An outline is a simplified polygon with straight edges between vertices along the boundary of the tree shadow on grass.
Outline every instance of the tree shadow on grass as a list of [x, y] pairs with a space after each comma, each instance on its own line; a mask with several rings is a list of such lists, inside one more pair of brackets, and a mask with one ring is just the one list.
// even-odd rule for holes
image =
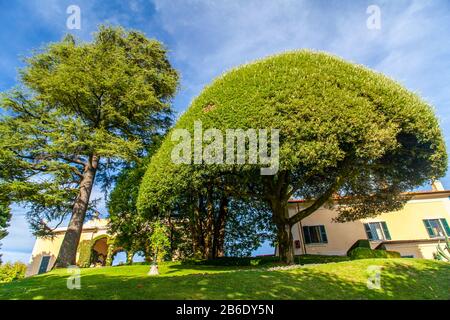
[[407, 264], [400, 264], [388, 261], [384, 265], [382, 272], [381, 285], [387, 296], [386, 299], [410, 299], [414, 295], [414, 299], [435, 300], [450, 300], [450, 263], [440, 262], [438, 263], [432, 260], [421, 260], [420, 269], [412, 268]]
[[[151, 277], [144, 275], [125, 275], [118, 277], [105, 274], [86, 274], [81, 277], [81, 290], [69, 290], [66, 286], [67, 276], [50, 274], [0, 286], [0, 299], [164, 299], [262, 299], [266, 300], [277, 299], [353, 299], [357, 300], [374, 299], [449, 299], [450, 266], [446, 264], [421, 262], [413, 267], [407, 263], [397, 263], [385, 261], [382, 264], [381, 279], [381, 289], [369, 289], [361, 272], [356, 278], [349, 273], [341, 274], [330, 269], [303, 268], [285, 271], [254, 270], [205, 274], [201, 273], [188, 275]], [[362, 268], [375, 263], [361, 262]], [[198, 271], [202, 270], [200, 265]]]
[[[183, 264], [178, 264], [174, 265], [169, 265], [165, 271], [165, 275], [171, 275], [175, 276], [179, 275], [183, 275], [183, 272], [187, 271], [191, 274], [206, 274], [228, 272], [238, 271], [253, 270], [258, 268], [255, 266], [221, 266], [205, 265]], [[190, 271], [195, 270], [195, 273]]]

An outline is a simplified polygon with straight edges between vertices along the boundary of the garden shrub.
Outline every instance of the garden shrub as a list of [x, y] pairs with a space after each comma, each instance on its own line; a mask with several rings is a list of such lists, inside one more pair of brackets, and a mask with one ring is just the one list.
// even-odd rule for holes
[[351, 260], [362, 259], [383, 258], [399, 258], [401, 257], [400, 253], [396, 252], [397, 251], [378, 250], [374, 250], [367, 248], [357, 247], [349, 252], [349, 256]]
[[370, 243], [369, 240], [365, 239], [361, 239], [359, 240], [358, 240], [349, 248], [347, 252], [347, 256], [349, 256], [350, 252], [354, 249], [359, 247], [360, 248], [366, 248], [371, 249]]
[[24, 278], [25, 276], [26, 271], [27, 267], [24, 263], [18, 262], [14, 262], [16, 263], [7, 263], [3, 265], [0, 265], [0, 283], [7, 283], [16, 280]]
[[86, 268], [90, 266], [91, 258], [91, 254], [92, 242], [89, 240], [81, 240], [78, 246], [79, 255], [77, 264], [79, 267]]

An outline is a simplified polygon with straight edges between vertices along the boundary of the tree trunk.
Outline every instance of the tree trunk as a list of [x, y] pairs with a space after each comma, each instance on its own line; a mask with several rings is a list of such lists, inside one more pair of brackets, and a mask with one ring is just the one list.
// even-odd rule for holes
[[91, 192], [94, 184], [95, 176], [98, 167], [99, 157], [94, 155], [89, 158], [88, 164], [85, 167], [82, 179], [81, 179], [79, 192], [75, 200], [70, 221], [62, 243], [55, 265], [56, 268], [60, 267], [62, 268], [76, 264], [76, 253], [81, 234], [84, 221], [89, 202]]
[[193, 215], [191, 223], [192, 229], [192, 242], [194, 257], [197, 258], [204, 258], [204, 246], [203, 229], [202, 225], [203, 213], [203, 200], [201, 196], [199, 196], [194, 200], [196, 204], [193, 210]]
[[213, 252], [214, 225], [215, 216], [214, 212], [213, 193], [212, 187], [210, 184], [207, 188], [207, 195], [205, 225], [204, 231], [205, 233], [204, 237], [205, 241], [205, 247], [204, 245], [205, 253], [204, 251], [205, 258], [210, 259], [214, 259]]
[[277, 237], [279, 254], [281, 261], [287, 264], [294, 264], [294, 255], [293, 238], [290, 224], [278, 224], [277, 227]]
[[174, 228], [173, 224], [171, 220], [171, 214], [170, 212], [168, 218], [169, 232], [170, 250], [170, 256], [173, 257], [175, 253], [174, 233]]
[[224, 256], [224, 244], [225, 232], [226, 220], [228, 212], [228, 198], [225, 196], [223, 196], [220, 203], [219, 214], [214, 226], [213, 252], [213, 257], [215, 258]]
[[147, 245], [144, 249], [145, 262], [150, 263], [152, 262], [152, 254], [150, 249]]
[[294, 264], [294, 248], [293, 243], [292, 228], [289, 222], [288, 204], [277, 200], [279, 199], [272, 199], [271, 204], [273, 215], [273, 220], [277, 228], [277, 235], [278, 251], [281, 261], [287, 264]]

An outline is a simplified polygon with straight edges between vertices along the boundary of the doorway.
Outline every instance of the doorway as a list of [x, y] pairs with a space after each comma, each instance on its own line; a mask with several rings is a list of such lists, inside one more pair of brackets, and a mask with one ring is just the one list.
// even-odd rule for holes
[[47, 271], [50, 259], [50, 256], [43, 256], [41, 260], [40, 266], [39, 269], [38, 274], [46, 273]]

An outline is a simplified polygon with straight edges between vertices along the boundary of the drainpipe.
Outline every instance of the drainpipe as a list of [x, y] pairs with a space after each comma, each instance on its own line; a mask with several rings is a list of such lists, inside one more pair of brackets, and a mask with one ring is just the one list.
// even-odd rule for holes
[[[305, 255], [307, 254], [306, 245], [303, 233], [303, 228], [301, 220], [299, 222], [299, 233], [301, 236], [303, 246], [303, 250]], [[299, 206], [297, 202], [297, 212], [299, 212]]]
[[301, 219], [299, 222], [301, 233], [302, 242], [304, 250], [303, 250], [305, 255], [307, 254], [306, 245], [303, 233], [303, 227], [301, 221]]

